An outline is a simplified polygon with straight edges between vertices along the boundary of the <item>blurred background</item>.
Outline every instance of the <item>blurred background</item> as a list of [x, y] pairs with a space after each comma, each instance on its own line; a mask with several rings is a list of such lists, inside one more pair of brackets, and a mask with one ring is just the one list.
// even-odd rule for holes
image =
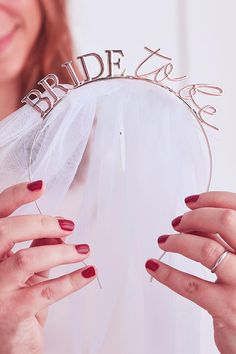
[[132, 71], [145, 56], [144, 46], [148, 46], [153, 49], [161, 48], [164, 54], [173, 58], [177, 74], [188, 76], [187, 80], [183, 81], [180, 85], [195, 83], [208, 83], [220, 86], [224, 89], [224, 95], [207, 101], [217, 108], [217, 114], [206, 120], [219, 128], [219, 131], [207, 128], [207, 133], [209, 137], [213, 156], [213, 176], [210, 190], [224, 190], [236, 192], [236, 140], [235, 136], [236, 130], [235, 111], [235, 74], [236, 50], [233, 38], [236, 31], [236, 2], [232, 0], [147, 0], [143, 1], [127, 0], [112, 1], [108, 0], [69, 0], [69, 10], [71, 21], [71, 25], [76, 47], [76, 55], [84, 54], [93, 51], [101, 53], [106, 49], [123, 49], [126, 57], [127, 67]]

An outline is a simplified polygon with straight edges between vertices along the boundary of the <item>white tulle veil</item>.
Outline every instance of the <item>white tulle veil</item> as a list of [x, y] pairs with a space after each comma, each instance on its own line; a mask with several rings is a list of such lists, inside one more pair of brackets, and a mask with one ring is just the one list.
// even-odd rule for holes
[[[184, 200], [187, 195], [208, 191], [211, 163], [205, 131], [186, 105], [167, 90], [143, 81], [114, 79], [91, 84], [71, 91], [54, 109], [44, 121], [32, 108], [25, 106], [0, 122], [0, 184], [1, 190], [13, 184], [28, 180], [28, 166], [32, 144], [38, 131], [42, 130], [33, 147], [30, 170], [32, 180], [43, 179], [46, 185], [46, 192], [37, 202], [43, 214], [58, 215], [74, 219], [76, 228], [68, 242], [75, 243], [88, 243], [91, 248], [91, 256], [86, 262], [97, 266], [102, 289], [96, 280], [91, 284], [77, 293], [52, 306], [46, 328], [46, 353], [69, 354], [204, 354], [215, 353], [209, 315], [189, 301], [181, 297], [155, 281], [151, 282], [144, 266], [146, 260], [151, 257], [158, 258], [162, 253], [155, 242], [159, 234], [172, 233], [171, 219], [187, 211]], [[163, 261], [177, 268], [207, 279], [209, 271], [202, 266], [176, 254], [166, 254]], [[19, 209], [15, 214], [39, 213], [34, 202]], [[51, 275], [56, 276], [77, 268], [79, 264], [57, 268]]]

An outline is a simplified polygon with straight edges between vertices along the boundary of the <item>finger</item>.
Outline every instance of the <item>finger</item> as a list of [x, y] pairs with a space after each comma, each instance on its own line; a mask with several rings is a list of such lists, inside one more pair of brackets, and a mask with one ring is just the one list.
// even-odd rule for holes
[[94, 266], [86, 266], [81, 269], [55, 279], [46, 281], [36, 285], [30, 288], [27, 288], [20, 290], [21, 297], [23, 306], [27, 308], [27, 304], [31, 303], [32, 305], [28, 310], [37, 313], [41, 310], [53, 303], [54, 303], [67, 296], [80, 289], [89, 283], [96, 278], [96, 270]]
[[54, 217], [46, 215], [24, 215], [20, 216], [12, 216], [0, 219], [0, 235], [1, 251], [0, 253], [4, 253], [14, 246], [15, 243], [18, 242], [41, 238], [56, 238], [66, 236], [70, 234], [73, 230], [75, 226], [73, 220], [58, 219]]
[[[36, 239], [32, 242], [30, 247], [34, 247], [44, 245], [63, 244], [64, 244], [64, 237], [62, 238], [58, 238], [52, 239], [54, 238], [49, 239], [45, 238], [41, 239]], [[13, 251], [9, 251], [3, 255], [0, 261], [2, 261], [15, 254], [14, 253]], [[41, 276], [39, 277], [47, 278], [49, 275], [49, 270], [45, 270], [47, 271], [38, 272], [37, 275]], [[35, 281], [32, 282], [35, 283]], [[33, 276], [34, 277], [36, 274]], [[38, 282], [37, 280], [36, 283]]]
[[171, 267], [161, 262], [154, 259], [151, 259], [146, 262], [146, 268], [149, 274], [161, 283], [163, 284], [180, 295], [192, 301], [206, 310], [210, 313], [215, 313], [217, 307], [220, 303], [220, 296], [221, 292], [217, 289], [220, 285], [215, 284], [178, 270]]
[[172, 222], [172, 226], [179, 232], [191, 233], [192, 230], [198, 230], [202, 232], [218, 233], [227, 244], [231, 246], [235, 251], [236, 247], [236, 239], [235, 235], [236, 223], [236, 211], [232, 209], [215, 208], [207, 207], [202, 207], [204, 208], [195, 209], [182, 215], [176, 218]]
[[[40, 272], [36, 273], [29, 278], [25, 283], [25, 287], [28, 286], [32, 286], [39, 283], [44, 281], [48, 279], [49, 277], [49, 271], [45, 272], [44, 274], [44, 272]], [[22, 287], [24, 287], [23, 285]]]
[[[158, 238], [159, 247], [165, 251], [171, 252], [178, 253], [188, 258], [198, 262], [210, 269], [214, 266], [217, 260], [224, 252], [225, 248], [216, 241], [199, 236], [195, 236], [191, 234], [180, 233], [175, 235], [163, 235]], [[236, 272], [232, 271], [234, 268], [236, 271], [236, 255], [228, 254], [226, 258], [218, 265], [215, 272], [220, 281], [228, 284], [236, 283]]]
[[[40, 239], [37, 239], [33, 240], [30, 247], [36, 247], [38, 246], [49, 245], [64, 244], [64, 242], [62, 238], [44, 238]], [[47, 269], [47, 270], [39, 272], [35, 274], [29, 279], [28, 278], [27, 284], [31, 284], [32, 285], [37, 283], [40, 281], [45, 280], [45, 278], [48, 278], [49, 274], [49, 269]]]
[[205, 207], [209, 207], [224, 208], [236, 210], [236, 193], [223, 191], [210, 191], [208, 192], [202, 193], [198, 195], [192, 195], [185, 198], [185, 202], [187, 206], [191, 209], [193, 209]]
[[64, 242], [62, 238], [39, 238], [41, 239], [37, 239], [33, 240], [30, 246], [31, 247], [35, 247], [47, 245], [51, 245], [64, 244]]
[[12, 186], [6, 189], [0, 193], [0, 217], [6, 217], [13, 213], [16, 209], [25, 204], [36, 200], [44, 193], [45, 187], [42, 180], [38, 180], [30, 183], [28, 182], [20, 183]]
[[[66, 238], [67, 237], [61, 237], [60, 239], [64, 242], [65, 242]], [[56, 216], [57, 219], [63, 219], [63, 217], [61, 216]]]
[[16, 289], [18, 289], [25, 285], [26, 281], [34, 274], [62, 264], [68, 264], [82, 261], [88, 257], [90, 250], [88, 245], [79, 245], [59, 244], [61, 245], [42, 246], [20, 250], [0, 264], [0, 287], [5, 291]]
[[36, 314], [35, 316], [39, 323], [41, 327], [44, 327], [45, 324], [47, 319], [48, 312], [48, 308], [45, 308], [43, 309]]
[[8, 251], [4, 254], [1, 255], [0, 262], [1, 262], [14, 254], [14, 252], [10, 250]]
[[193, 235], [205, 237], [205, 238], [209, 238], [216, 241], [221, 244], [224, 248], [230, 252], [234, 253], [235, 252], [233, 248], [231, 247], [217, 234], [210, 233], [198, 231], [191, 231], [192, 236]]

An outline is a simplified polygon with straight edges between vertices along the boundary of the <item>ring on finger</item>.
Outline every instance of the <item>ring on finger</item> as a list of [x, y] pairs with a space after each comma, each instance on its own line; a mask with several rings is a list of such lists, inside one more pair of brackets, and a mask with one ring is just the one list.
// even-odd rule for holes
[[211, 269], [211, 271], [213, 274], [216, 270], [216, 269], [227, 256], [227, 255], [232, 252], [230, 252], [226, 250], [225, 250], [221, 256], [217, 259], [214, 265]]

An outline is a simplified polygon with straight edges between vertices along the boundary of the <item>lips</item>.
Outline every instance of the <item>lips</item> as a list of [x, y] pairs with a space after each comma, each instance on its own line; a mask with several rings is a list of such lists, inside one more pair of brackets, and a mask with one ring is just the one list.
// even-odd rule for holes
[[6, 34], [2, 36], [0, 36], [0, 52], [1, 52], [6, 49], [8, 45], [9, 45], [15, 34], [18, 28], [18, 26], [13, 26], [15, 27]]

